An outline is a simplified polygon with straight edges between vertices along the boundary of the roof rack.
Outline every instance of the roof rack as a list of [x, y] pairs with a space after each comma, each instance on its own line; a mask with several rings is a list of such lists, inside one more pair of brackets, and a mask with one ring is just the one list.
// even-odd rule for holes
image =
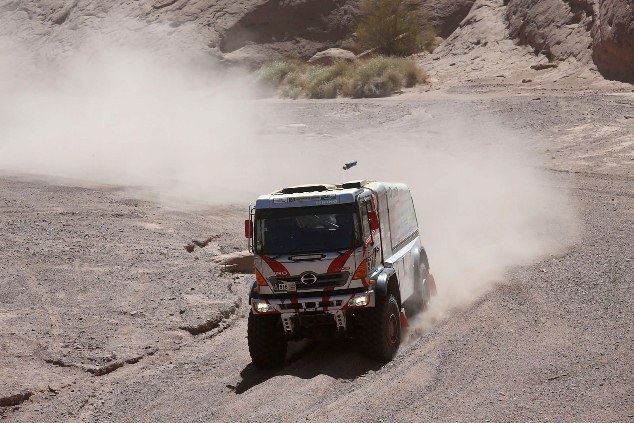
[[322, 192], [326, 191], [335, 190], [338, 188], [336, 185], [325, 184], [313, 185], [310, 184], [306, 185], [302, 185], [287, 187], [280, 190], [273, 194], [291, 194], [313, 192]]
[[360, 188], [368, 184], [368, 181], [364, 180], [352, 180], [354, 181], [349, 181], [342, 184], [341, 186], [343, 189]]
[[369, 183], [368, 181], [364, 180], [352, 180], [339, 185], [329, 184], [309, 184], [286, 187], [272, 193], [272, 195], [282, 195], [317, 192], [322, 192], [346, 189], [358, 189], [363, 187]]

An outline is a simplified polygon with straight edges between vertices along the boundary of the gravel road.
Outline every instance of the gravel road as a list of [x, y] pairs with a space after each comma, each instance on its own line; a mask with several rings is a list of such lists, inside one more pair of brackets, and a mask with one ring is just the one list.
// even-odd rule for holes
[[[435, 316], [422, 316], [394, 361], [382, 367], [368, 360], [352, 344], [303, 342], [292, 346], [286, 367], [276, 372], [258, 372], [250, 363], [246, 340], [247, 290], [251, 276], [228, 273], [209, 258], [245, 249], [241, 231], [246, 205], [227, 205], [184, 211], [141, 198], [122, 188], [5, 174], [0, 179], [0, 418], [15, 422], [172, 421], [423, 421], [506, 422], [517, 421], [634, 422], [634, 116], [634, 93], [631, 86], [598, 89], [555, 85], [547, 87], [468, 85], [428, 92], [409, 91], [389, 99], [313, 101], [258, 100], [260, 107], [281, 111], [290, 127], [271, 122], [270, 135], [328, 147], [341, 133], [435, 132], [436, 115], [451, 123], [468, 115], [471, 123], [494, 119], [518, 134], [531, 134], [530, 150], [540, 159], [539, 169], [548, 175], [549, 189], [569, 193], [581, 224], [577, 238], [554, 253], [505, 268], [503, 274], [459, 304], [453, 304]], [[194, 240], [208, 243], [189, 252], [184, 248]]]

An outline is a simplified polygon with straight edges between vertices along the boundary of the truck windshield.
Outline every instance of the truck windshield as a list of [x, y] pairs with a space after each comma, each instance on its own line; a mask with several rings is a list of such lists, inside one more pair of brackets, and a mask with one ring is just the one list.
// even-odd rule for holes
[[358, 214], [356, 205], [352, 203], [333, 205], [276, 209], [255, 210], [255, 236], [254, 243], [256, 253], [269, 255], [292, 254], [304, 254], [345, 250], [359, 246], [361, 238]]

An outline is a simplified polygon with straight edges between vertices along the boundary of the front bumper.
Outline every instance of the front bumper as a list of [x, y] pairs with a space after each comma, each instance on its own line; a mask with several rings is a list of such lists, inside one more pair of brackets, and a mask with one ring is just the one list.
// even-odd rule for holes
[[[305, 312], [333, 312], [339, 310], [353, 309], [374, 307], [376, 295], [374, 290], [367, 291], [341, 294], [324, 295], [330, 292], [323, 292], [321, 296], [313, 296], [303, 297], [291, 296], [283, 298], [268, 298], [265, 296], [260, 296], [256, 298], [251, 298], [250, 303], [254, 314], [293, 314]], [[365, 305], [358, 306], [354, 305], [354, 298], [359, 303]]]

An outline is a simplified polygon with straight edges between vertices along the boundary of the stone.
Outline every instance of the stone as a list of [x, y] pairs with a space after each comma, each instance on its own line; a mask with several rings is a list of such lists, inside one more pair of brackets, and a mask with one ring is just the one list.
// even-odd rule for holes
[[356, 60], [356, 56], [353, 52], [346, 50], [338, 48], [332, 48], [319, 52], [312, 56], [308, 61], [308, 63], [322, 65], [332, 65], [336, 60], [352, 61]]
[[241, 251], [243, 252], [238, 252], [220, 255], [214, 257], [210, 260], [216, 264], [224, 266], [225, 270], [230, 272], [250, 274], [254, 274], [255, 272], [253, 255], [247, 251]]
[[557, 63], [541, 63], [539, 64], [531, 65], [530, 68], [536, 70], [542, 70], [559, 67]]

